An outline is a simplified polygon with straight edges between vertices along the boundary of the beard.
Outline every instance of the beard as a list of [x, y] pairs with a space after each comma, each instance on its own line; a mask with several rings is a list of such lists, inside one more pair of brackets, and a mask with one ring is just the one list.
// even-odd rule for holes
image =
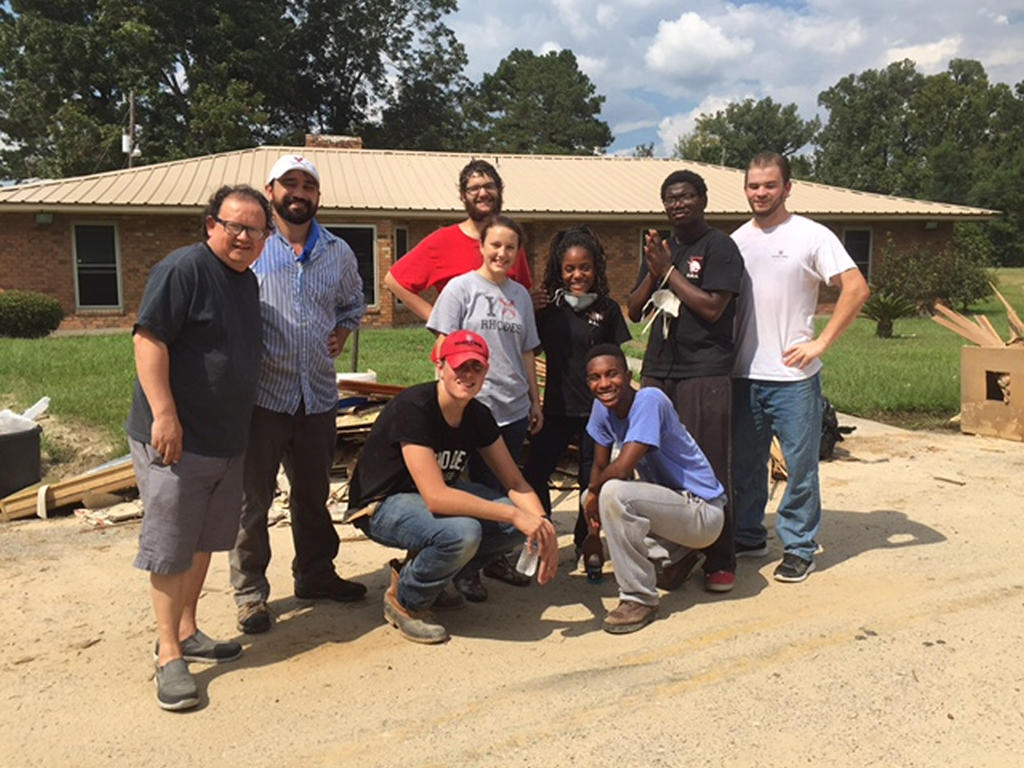
[[468, 199], [464, 201], [464, 206], [468, 217], [475, 222], [481, 222], [492, 216], [500, 214], [502, 209], [502, 195], [500, 191], [494, 194], [492, 206], [491, 210], [486, 212], [478, 210], [477, 206], [473, 201]]
[[[308, 200], [297, 200], [293, 195], [286, 195], [279, 200], [274, 198], [273, 205], [274, 209], [279, 216], [284, 220], [290, 223], [299, 225], [304, 224], [311, 220], [315, 215], [318, 209], [318, 205]], [[304, 204], [306, 209], [293, 211], [290, 207], [294, 203]]]

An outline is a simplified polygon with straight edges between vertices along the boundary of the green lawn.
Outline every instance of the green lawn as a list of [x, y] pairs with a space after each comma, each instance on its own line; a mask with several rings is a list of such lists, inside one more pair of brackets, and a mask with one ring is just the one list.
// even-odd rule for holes
[[[824, 390], [840, 411], [914, 427], [939, 427], [959, 410], [959, 349], [966, 342], [925, 317], [896, 321], [894, 339], [876, 339], [873, 322], [861, 317], [825, 356]], [[131, 342], [127, 332], [110, 335], [62, 337], [31, 340], [0, 338], [0, 407], [20, 412], [45, 394], [51, 398], [51, 412], [65, 423], [95, 429], [113, 444], [112, 455], [125, 452], [121, 426], [129, 405], [134, 374]], [[427, 356], [432, 338], [422, 327], [393, 329], [365, 329], [360, 333], [359, 370], [375, 369], [381, 382], [408, 385], [433, 378], [432, 367]], [[1018, 312], [1024, 317], [1024, 268], [999, 270], [1000, 289]], [[1005, 311], [995, 298], [977, 306], [974, 311], [986, 314], [1005, 339], [1008, 329]], [[350, 370], [351, 347], [338, 359], [338, 370]], [[633, 341], [625, 348], [630, 356], [642, 357], [642, 345]]]

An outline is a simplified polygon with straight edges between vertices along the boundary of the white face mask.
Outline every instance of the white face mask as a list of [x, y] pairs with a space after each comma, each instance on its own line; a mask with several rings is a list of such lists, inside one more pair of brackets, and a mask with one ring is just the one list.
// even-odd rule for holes
[[587, 309], [597, 300], [598, 296], [596, 293], [573, 294], [560, 288], [555, 291], [554, 298], [554, 303], [564, 305], [578, 312]]
[[674, 292], [669, 289], [663, 288], [655, 291], [644, 307], [644, 314], [649, 317], [648, 321], [640, 332], [645, 335], [659, 314], [662, 318], [663, 337], [668, 338], [670, 319], [678, 316], [681, 302]]

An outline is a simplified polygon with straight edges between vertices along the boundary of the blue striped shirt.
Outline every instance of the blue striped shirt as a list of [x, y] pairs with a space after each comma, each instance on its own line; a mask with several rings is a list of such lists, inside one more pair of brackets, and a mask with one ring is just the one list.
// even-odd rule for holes
[[256, 399], [257, 406], [283, 413], [294, 413], [302, 400], [307, 413], [322, 413], [334, 408], [338, 398], [334, 362], [327, 352], [327, 336], [337, 328], [356, 330], [365, 311], [362, 283], [353, 251], [345, 241], [321, 227], [313, 220], [307, 242], [313, 242], [311, 251], [300, 261], [287, 240], [277, 230], [270, 236], [259, 258], [251, 267], [259, 282], [263, 335], [263, 352]]

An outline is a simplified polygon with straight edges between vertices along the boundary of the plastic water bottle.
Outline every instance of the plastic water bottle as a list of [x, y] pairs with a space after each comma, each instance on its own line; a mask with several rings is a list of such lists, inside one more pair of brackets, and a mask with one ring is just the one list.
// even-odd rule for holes
[[536, 572], [539, 560], [539, 553], [538, 542], [535, 540], [527, 540], [523, 546], [516, 565], [516, 570], [526, 576], [533, 577]]
[[599, 536], [591, 532], [585, 539], [581, 547], [581, 551], [583, 558], [588, 582], [594, 584], [598, 584], [602, 582], [603, 578], [603, 569], [604, 557], [603, 546]]

